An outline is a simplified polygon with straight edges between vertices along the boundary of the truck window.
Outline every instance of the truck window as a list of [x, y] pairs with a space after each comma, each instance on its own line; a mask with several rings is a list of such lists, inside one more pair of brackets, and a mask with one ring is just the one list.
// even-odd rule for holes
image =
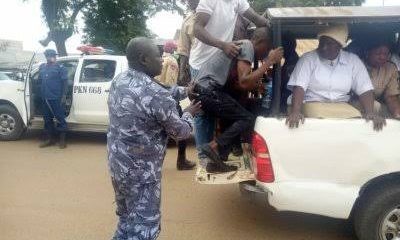
[[3, 72], [0, 72], [0, 80], [11, 80], [11, 77], [7, 74]]
[[[71, 86], [73, 84], [76, 71], [78, 63], [78, 60], [64, 60], [62, 61], [57, 61], [58, 63], [66, 68], [68, 72], [68, 82]], [[39, 68], [36, 69], [32, 71], [31, 79], [32, 83], [37, 84], [41, 84], [41, 82], [39, 82]]]
[[66, 68], [68, 72], [68, 80], [69, 84], [73, 84], [74, 80], [74, 78], [76, 71], [78, 63], [78, 60], [67, 60], [63, 61], [59, 61], [59, 65], [60, 64]]
[[41, 84], [41, 82], [39, 82], [39, 71], [37, 68], [36, 70], [32, 71], [31, 80], [32, 84]]
[[114, 76], [116, 67], [116, 61], [110, 60], [84, 60], [80, 78], [79, 82], [83, 83], [84, 82], [108, 82], [112, 80]]

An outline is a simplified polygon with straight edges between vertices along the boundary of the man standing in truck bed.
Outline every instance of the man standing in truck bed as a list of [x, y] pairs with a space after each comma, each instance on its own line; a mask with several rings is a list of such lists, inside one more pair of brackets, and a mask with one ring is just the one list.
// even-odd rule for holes
[[[238, 56], [232, 59], [225, 55], [222, 51], [216, 54], [214, 58], [200, 68], [195, 84], [195, 92], [199, 94], [196, 99], [202, 102], [202, 108], [206, 114], [233, 122], [225, 131], [214, 140], [201, 146], [201, 150], [211, 161], [206, 168], [207, 172], [225, 172], [237, 170], [234, 166], [227, 165], [222, 161], [227, 159], [231, 145], [237, 137], [249, 130], [253, 127], [255, 116], [247, 110], [227, 92], [225, 88], [231, 66], [234, 66], [237, 70], [237, 89], [240, 91], [251, 91], [256, 90], [263, 86], [261, 79], [265, 72], [273, 65], [281, 61], [283, 54], [282, 48], [278, 48], [270, 51], [272, 45], [269, 31], [265, 28], [257, 28], [251, 40], [240, 40], [241, 50]], [[264, 60], [264, 63], [256, 70], [252, 72], [252, 63], [256, 60]]]
[[[240, 43], [236, 42], [232, 42], [237, 18], [241, 15], [251, 21], [258, 27], [267, 27], [267, 20], [263, 17], [257, 14], [250, 6], [247, 0], [231, 0], [227, 1], [205, 0], [200, 0], [196, 12], [196, 18], [194, 26], [194, 34], [196, 39], [190, 53], [189, 62], [191, 75], [192, 79], [196, 79], [200, 68], [214, 58], [218, 52], [223, 52], [228, 56], [232, 58], [236, 57], [239, 53], [240, 49]], [[203, 113], [195, 116], [195, 126], [196, 130], [195, 134], [198, 156], [201, 162], [207, 162], [207, 157], [202, 151], [200, 146], [212, 140], [214, 132], [215, 119]]]

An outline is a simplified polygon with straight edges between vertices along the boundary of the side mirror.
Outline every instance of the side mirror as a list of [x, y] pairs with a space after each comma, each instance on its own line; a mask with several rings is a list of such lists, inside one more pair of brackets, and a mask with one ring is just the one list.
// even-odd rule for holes
[[23, 78], [23, 74], [20, 72], [19, 72], [15, 74], [16, 80], [21, 81], [25, 80]]
[[24, 80], [24, 74], [23, 76], [22, 72], [17, 72], [12, 75], [14, 75], [14, 79], [18, 81], [23, 82]]

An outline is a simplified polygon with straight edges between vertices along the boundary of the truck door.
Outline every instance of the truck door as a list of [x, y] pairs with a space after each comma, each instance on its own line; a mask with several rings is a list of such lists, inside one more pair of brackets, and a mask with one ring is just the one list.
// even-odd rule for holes
[[24, 98], [26, 113], [25, 119], [23, 119], [27, 126], [29, 122], [33, 116], [34, 110], [34, 103], [32, 97], [32, 83], [31, 78], [32, 80], [32, 74], [33, 66], [35, 62], [36, 58], [36, 53], [34, 53], [31, 59], [24, 77]]
[[65, 110], [66, 116], [70, 116], [69, 115], [72, 105], [72, 98], [74, 81], [78, 64], [78, 59], [68, 59], [64, 60], [61, 60], [57, 62], [67, 69], [68, 73], [68, 82], [66, 92], [66, 98], [67, 100], [65, 106]]
[[108, 112], [107, 101], [111, 82], [115, 74], [117, 68], [121, 68], [116, 60], [100, 59], [84, 59], [81, 63], [78, 74], [75, 79], [75, 84], [73, 88], [73, 105], [72, 110], [77, 123], [91, 124], [108, 125]]

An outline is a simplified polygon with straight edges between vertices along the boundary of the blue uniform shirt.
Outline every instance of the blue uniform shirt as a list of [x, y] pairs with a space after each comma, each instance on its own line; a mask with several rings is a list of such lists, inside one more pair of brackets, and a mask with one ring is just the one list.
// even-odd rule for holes
[[66, 68], [57, 63], [53, 64], [44, 64], [40, 65], [39, 70], [39, 78], [41, 81], [41, 91], [43, 99], [61, 99], [63, 94], [65, 82], [68, 80], [68, 72]]
[[137, 184], [153, 183], [161, 180], [161, 171], [167, 147], [167, 140], [168, 136], [178, 140], [189, 138], [192, 131], [193, 125], [193, 119], [190, 113], [186, 112], [180, 118], [177, 108], [176, 100], [184, 99], [186, 96], [186, 91], [181, 87], [174, 87], [168, 90], [159, 84], [144, 73], [130, 69], [116, 76], [113, 81], [111, 87], [108, 101], [110, 122], [108, 134], [108, 158], [110, 171], [113, 179], [118, 182], [122, 182], [128, 178]]

